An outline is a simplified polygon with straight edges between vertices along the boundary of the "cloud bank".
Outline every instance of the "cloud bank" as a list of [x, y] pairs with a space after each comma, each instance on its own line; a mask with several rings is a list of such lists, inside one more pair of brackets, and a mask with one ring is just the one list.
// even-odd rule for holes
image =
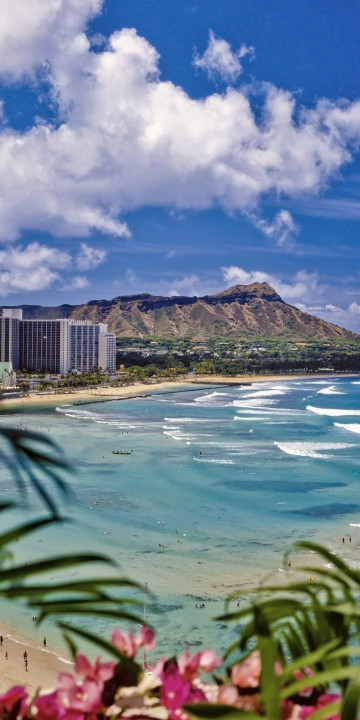
[[92, 270], [105, 260], [106, 252], [100, 249], [90, 247], [85, 243], [81, 243], [80, 249], [74, 256], [69, 252], [49, 247], [38, 242], [33, 242], [26, 246], [12, 245], [0, 251], [0, 296], [6, 296], [10, 294], [25, 291], [29, 292], [45, 290], [57, 283], [61, 290], [80, 290], [90, 285], [86, 276], [76, 275], [69, 282], [64, 284], [64, 276], [71, 275], [74, 269], [82, 270]]
[[[213, 93], [202, 99], [193, 99], [180, 87], [161, 79], [158, 52], [133, 29], [125, 28], [112, 34], [103, 50], [94, 51], [86, 35], [86, 25], [92, 16], [101, 11], [101, 0], [5, 0], [7, 23], [0, 26], [0, 75], [6, 83], [32, 78], [45, 93], [45, 82], [56, 120], [51, 122], [43, 117], [21, 132], [6, 125], [0, 134], [0, 240], [15, 240], [26, 229], [50, 232], [54, 235], [86, 237], [93, 231], [124, 237], [130, 233], [124, 215], [145, 205], [198, 210], [219, 206], [227, 212], [238, 212], [259, 217], [258, 209], [265, 195], [296, 198], [302, 195], [319, 193], [350, 158], [360, 139], [360, 102], [320, 100], [313, 108], [296, 106], [294, 95], [270, 84], [238, 89], [228, 87], [223, 94]], [[216, 71], [231, 80], [242, 70], [240, 60], [248, 50], [243, 48], [235, 56], [228, 44], [211, 34], [208, 50], [198, 61], [207, 71]], [[281, 244], [287, 242], [293, 221], [281, 211], [273, 227], [258, 221], [261, 230]], [[255, 113], [252, 104], [252, 90], [262, 101], [261, 113]]]
[[[278, 276], [259, 270], [249, 272], [237, 266], [221, 267], [223, 279], [229, 286], [237, 284], [247, 285], [256, 282], [261, 283], [265, 282], [275, 289], [282, 299], [289, 304], [294, 306], [303, 312], [309, 313], [341, 327], [352, 328], [354, 332], [359, 332], [360, 324], [360, 305], [356, 302], [351, 302], [347, 308], [336, 306], [327, 301], [329, 286], [325, 283], [320, 282], [318, 272], [309, 273], [304, 270], [297, 271], [294, 276], [285, 282]], [[306, 297], [306, 303], [303, 302]]]

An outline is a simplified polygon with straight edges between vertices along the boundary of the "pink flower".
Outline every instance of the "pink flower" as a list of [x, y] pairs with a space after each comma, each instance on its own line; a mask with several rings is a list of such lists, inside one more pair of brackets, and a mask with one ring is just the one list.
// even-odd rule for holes
[[220, 686], [217, 700], [218, 703], [236, 707], [237, 703], [239, 697], [237, 688], [229, 683], [224, 685]]
[[[326, 706], [341, 699], [339, 695], [332, 693], [323, 693], [317, 700], [316, 704], [313, 706], [302, 706], [300, 713], [300, 720], [305, 720], [312, 714], [317, 710]], [[340, 710], [339, 712], [328, 716], [325, 716], [327, 720], [340, 720]]]
[[187, 703], [202, 702], [207, 702], [206, 697], [202, 690], [192, 686], [190, 681], [183, 678], [175, 661], [165, 664], [163, 671], [160, 676], [162, 683], [160, 690], [160, 697], [161, 703], [169, 710], [169, 716], [172, 720], [176, 720], [180, 715], [185, 716], [181, 711], [182, 706]]
[[102, 701], [103, 682], [94, 680], [84, 679], [81, 683], [77, 683], [75, 679], [71, 674], [65, 673], [60, 673], [58, 677], [56, 692], [56, 698], [59, 705], [66, 709], [76, 713], [96, 713], [101, 712], [104, 708]]
[[99, 656], [95, 661], [93, 666], [90, 662], [83, 654], [78, 654], [76, 658], [75, 669], [78, 675], [90, 680], [101, 681], [105, 682], [113, 676], [116, 663], [113, 661], [101, 662]]
[[142, 626], [137, 636], [135, 637], [132, 628], [129, 634], [124, 633], [117, 628], [112, 631], [111, 639], [111, 643], [127, 657], [132, 658], [136, 657], [137, 650], [139, 647], [143, 647], [147, 649], [153, 649], [155, 636], [153, 631], [146, 627]]
[[233, 666], [231, 676], [232, 681], [237, 687], [244, 688], [254, 688], [258, 687], [260, 678], [261, 668], [260, 654], [259, 651], [254, 651], [251, 655], [242, 662]]
[[57, 692], [53, 691], [52, 693], [38, 696], [33, 702], [32, 706], [36, 711], [36, 720], [63, 720], [66, 716], [67, 710], [58, 704], [57, 696]]
[[19, 705], [19, 709], [16, 715], [25, 715], [27, 707], [27, 702], [28, 694], [25, 689], [25, 686], [14, 686], [4, 693], [0, 695], [0, 718], [4, 718], [14, 707], [17, 703]]
[[281, 720], [301, 720], [301, 713], [302, 707], [299, 705], [293, 703], [289, 700], [281, 701]]
[[111, 638], [111, 642], [121, 653], [127, 657], [131, 658], [135, 657], [137, 648], [134, 640], [133, 630], [131, 629], [129, 634], [124, 633], [117, 628], [114, 628], [112, 632]]
[[225, 684], [219, 688], [217, 703], [238, 708], [246, 711], [257, 712], [260, 714], [259, 705], [260, 697], [258, 693], [252, 694], [239, 694], [238, 688], [231, 684]]
[[155, 633], [149, 628], [145, 626], [141, 626], [141, 627], [137, 636], [135, 639], [135, 644], [139, 647], [143, 647], [146, 649], [150, 650], [154, 649], [155, 645]]
[[79, 654], [76, 659], [75, 668], [77, 674], [82, 678], [79, 682], [71, 673], [60, 673], [58, 677], [55, 692], [36, 698], [33, 705], [36, 710], [36, 720], [83, 720], [85, 712], [88, 717], [104, 711], [105, 709], [102, 699], [104, 683], [113, 676], [116, 665], [115, 661], [101, 662], [98, 657], [93, 664], [83, 655]]
[[199, 670], [209, 674], [211, 672], [222, 664], [222, 659], [216, 655], [214, 651], [210, 649], [198, 653], [191, 657], [187, 649], [179, 659], [178, 664], [180, 672], [184, 679], [192, 681], [197, 677]]

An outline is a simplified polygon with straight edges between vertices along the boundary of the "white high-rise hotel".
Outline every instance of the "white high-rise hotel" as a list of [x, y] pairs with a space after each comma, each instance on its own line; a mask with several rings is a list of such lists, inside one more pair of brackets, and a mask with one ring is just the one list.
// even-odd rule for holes
[[14, 308], [4, 308], [0, 320], [0, 362], [11, 362], [14, 370], [18, 369], [32, 371], [59, 373], [66, 373], [70, 370], [85, 372], [97, 369], [115, 371], [116, 367], [116, 336], [108, 331], [107, 325], [102, 323], [94, 324], [89, 321], [83, 321], [63, 319], [47, 320], [27, 320], [22, 318], [22, 310]]

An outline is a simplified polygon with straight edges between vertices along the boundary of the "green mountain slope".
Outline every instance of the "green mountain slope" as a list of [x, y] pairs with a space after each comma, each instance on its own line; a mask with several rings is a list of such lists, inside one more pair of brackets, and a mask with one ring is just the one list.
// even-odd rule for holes
[[63, 305], [57, 308], [49, 308], [29, 305], [23, 306], [25, 318], [49, 318], [62, 317], [108, 323], [109, 329], [119, 337], [146, 337], [150, 336], [176, 338], [186, 337], [204, 341], [214, 337], [247, 338], [262, 336], [272, 338], [280, 337], [294, 340], [309, 339], [328, 341], [359, 339], [358, 335], [306, 313], [284, 302], [278, 294], [266, 283], [254, 283], [247, 286], [237, 285], [217, 294], [200, 297], [157, 297], [146, 293], [132, 296], [120, 296], [110, 300], [95, 300], [79, 306]]

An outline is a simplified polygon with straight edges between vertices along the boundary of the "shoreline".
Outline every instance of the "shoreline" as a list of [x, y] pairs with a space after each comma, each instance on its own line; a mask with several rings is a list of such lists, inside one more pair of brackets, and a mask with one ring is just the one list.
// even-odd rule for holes
[[0, 411], [21, 408], [21, 410], [36, 408], [42, 406], [55, 407], [60, 404], [76, 405], [127, 399], [146, 397], [156, 394], [185, 391], [184, 386], [189, 390], [191, 385], [202, 386], [207, 385], [209, 390], [219, 387], [250, 386], [257, 383], [268, 382], [281, 382], [312, 379], [327, 380], [331, 383], [336, 378], [359, 378], [359, 373], [329, 374], [310, 373], [308, 374], [271, 374], [233, 376], [226, 378], [222, 376], [208, 375], [150, 382], [136, 382], [128, 386], [114, 387], [101, 387], [78, 389], [73, 392], [47, 392], [27, 394], [22, 397], [0, 397]]
[[[0, 691], [4, 692], [14, 685], [25, 685], [29, 695], [33, 696], [39, 688], [43, 691], [53, 688], [59, 673], [64, 672], [73, 672], [74, 665], [70, 657], [60, 656], [48, 646], [37, 645], [20, 632], [8, 626], [1, 625], [1, 633], [3, 637], [3, 642], [0, 646], [0, 661], [2, 666], [0, 676]], [[23, 654], [25, 650], [27, 652], [28, 668], [26, 671]], [[6, 651], [9, 656], [6, 658]]]
[[[28, 412], [45, 406], [49, 410], [61, 404], [84, 404], [149, 396], [155, 393], [172, 393], [199, 389], [211, 391], [218, 387], [222, 388], [247, 385], [264, 382], [286, 382], [310, 380], [324, 380], [330, 384], [336, 379], [347, 378], [360, 378], [358, 373], [335, 375], [321, 374], [283, 375], [256, 375], [227, 378], [220, 376], [202, 376], [150, 383], [135, 383], [126, 387], [116, 388], [99, 388], [79, 390], [73, 393], [45, 393], [41, 395], [35, 394], [22, 399], [16, 398], [3, 399], [2, 404], [3, 412], [18, 412], [23, 409]], [[34, 641], [20, 628], [16, 629], [8, 625], [0, 625], [0, 631], [4, 638], [3, 644], [0, 648], [0, 661], [2, 665], [2, 671], [0, 675], [0, 693], [13, 686], [26, 684], [29, 695], [34, 694], [39, 687], [43, 690], [53, 687], [59, 672], [73, 672], [73, 664], [71, 660], [51, 647], [51, 641], [46, 648], [42, 646], [43, 633], [39, 628], [39, 639]], [[304, 553], [293, 553], [293, 569], [310, 561]], [[276, 579], [277, 584], [285, 584], [292, 579], [285, 568]], [[224, 593], [224, 584], [214, 584], [215, 595]], [[25, 668], [23, 653], [26, 648], [28, 655], [28, 672]], [[351, 548], [352, 552], [357, 551], [358, 544]], [[4, 658], [8, 650], [8, 661]], [[228, 587], [229, 592], [235, 588]]]
[[[25, 686], [31, 699], [38, 691], [45, 692], [54, 689], [59, 673], [69, 673], [74, 674], [74, 662], [64, 653], [60, 654], [51, 648], [51, 644], [44, 647], [40, 644], [36, 644], [20, 631], [9, 626], [1, 625], [0, 631], [3, 636], [3, 643], [0, 647], [0, 662], [2, 666], [0, 674], [0, 694], [15, 686]], [[308, 575], [307, 566], [311, 566], [315, 576], [316, 569], [324, 566], [324, 560], [310, 551], [293, 548], [288, 554], [292, 560], [292, 566], [290, 570], [287, 563], [288, 557], [283, 556], [280, 561], [277, 570], [275, 566], [271, 572], [265, 572], [257, 578], [248, 576], [244, 587], [243, 581], [234, 582], [234, 578], [229, 584], [216, 581], [212, 584], [216, 596], [223, 602], [228, 595], [236, 592], [241, 594], [241, 601], [246, 605], [251, 603], [252, 593], [259, 591], [266, 594], [267, 586], [282, 586], [285, 592], [288, 585], [297, 581], [301, 582], [314, 579]], [[93, 659], [85, 648], [79, 648], [79, 652], [83, 652], [92, 663]], [[99, 648], [96, 653], [104, 662], [108, 659]], [[359, 543], [355, 542], [351, 547], [351, 551], [357, 555]], [[28, 668], [26, 671], [23, 654], [26, 649], [28, 656]], [[339, 552], [342, 546], [339, 540], [338, 546]], [[7, 650], [9, 659], [4, 658]], [[348, 557], [347, 561], [351, 567], [351, 561]], [[234, 610], [236, 602], [236, 598], [233, 602]], [[41, 639], [44, 633], [39, 631]]]

